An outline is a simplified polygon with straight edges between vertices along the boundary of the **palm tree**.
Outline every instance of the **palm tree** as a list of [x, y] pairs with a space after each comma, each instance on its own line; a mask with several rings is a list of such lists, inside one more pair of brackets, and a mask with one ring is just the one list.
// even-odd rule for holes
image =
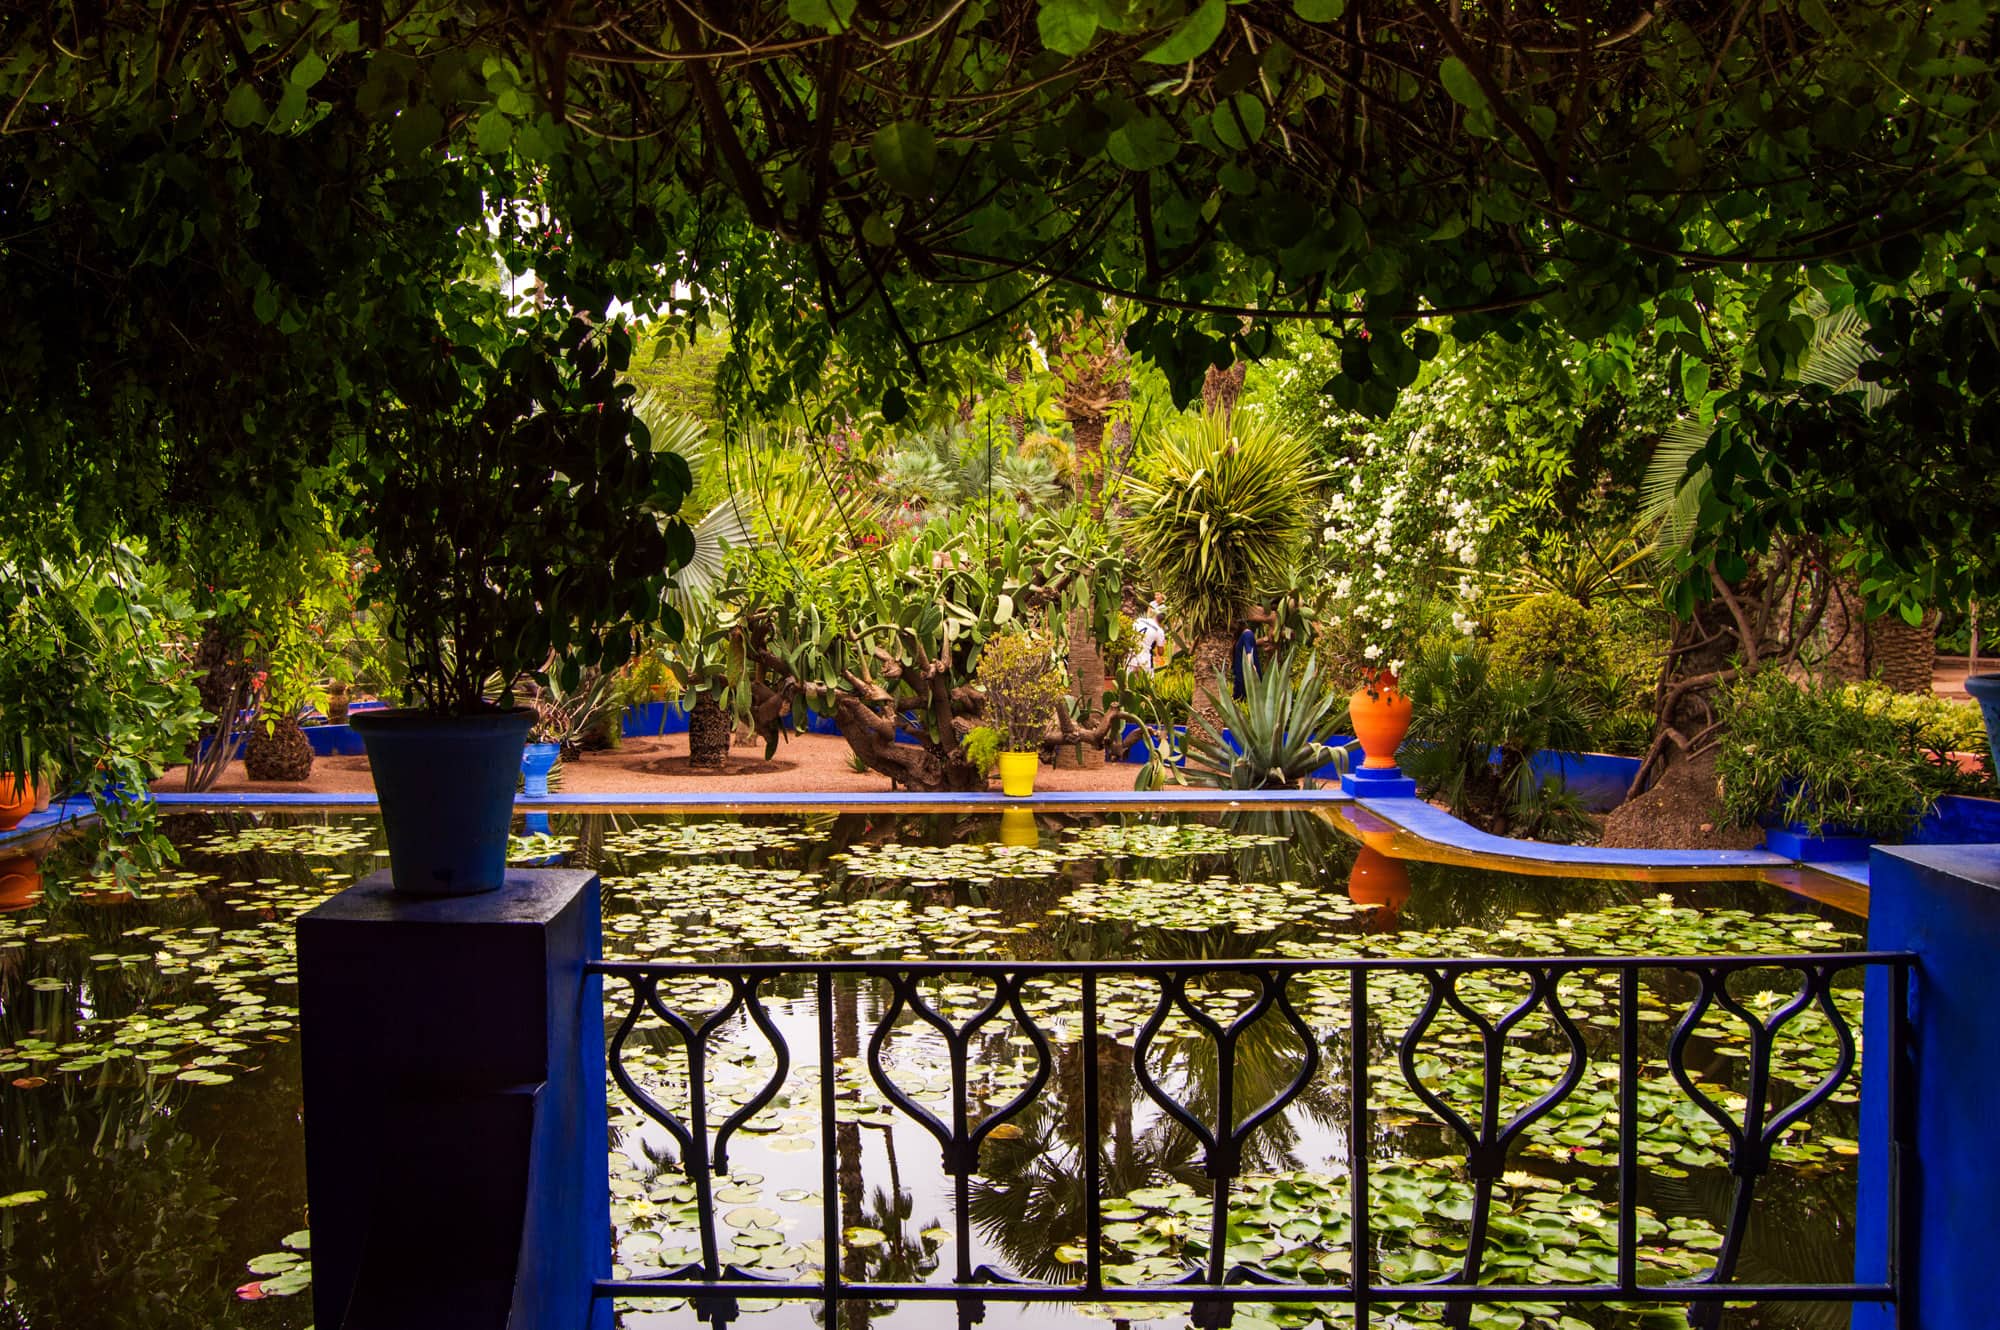
[[1167, 600], [1181, 636], [1193, 642], [1198, 711], [1213, 719], [1215, 678], [1228, 658], [1234, 622], [1252, 607], [1258, 595], [1284, 580], [1298, 551], [1314, 527], [1317, 488], [1324, 479], [1312, 447], [1248, 410], [1185, 415], [1167, 425], [1144, 471], [1128, 482], [1132, 513], [1118, 524], [1136, 561]]

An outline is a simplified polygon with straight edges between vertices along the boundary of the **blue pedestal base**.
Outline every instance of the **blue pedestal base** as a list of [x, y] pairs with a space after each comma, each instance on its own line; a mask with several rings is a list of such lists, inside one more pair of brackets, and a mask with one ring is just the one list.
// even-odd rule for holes
[[1383, 768], [1357, 767], [1341, 776], [1341, 791], [1355, 798], [1414, 798], [1418, 794], [1415, 782], [1403, 775], [1399, 767]]
[[423, 899], [391, 892], [388, 873], [377, 873], [318, 906], [297, 923], [308, 1194], [311, 1208], [315, 1323], [357, 1330], [510, 1330], [601, 1330], [612, 1308], [593, 1299], [593, 1280], [609, 1276], [611, 1231], [606, 1163], [607, 1119], [601, 981], [583, 968], [600, 955], [599, 880], [586, 870], [509, 872], [500, 890], [476, 896]]

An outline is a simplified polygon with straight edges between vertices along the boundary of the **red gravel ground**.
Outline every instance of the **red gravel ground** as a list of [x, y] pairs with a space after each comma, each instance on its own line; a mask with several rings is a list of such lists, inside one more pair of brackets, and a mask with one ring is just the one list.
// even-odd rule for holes
[[[565, 792], [599, 794], [716, 792], [890, 792], [890, 782], [877, 772], [855, 773], [848, 764], [850, 750], [842, 739], [809, 734], [783, 741], [771, 762], [762, 760], [762, 746], [734, 748], [726, 771], [695, 773], [688, 768], [686, 735], [626, 738], [618, 750], [588, 753], [564, 765], [560, 788]], [[211, 793], [354, 793], [374, 790], [366, 757], [322, 756], [317, 759], [306, 782], [264, 782], [247, 780], [240, 762], [230, 765]], [[1044, 764], [1037, 779], [1037, 790], [1130, 790], [1141, 769], [1137, 765], [1109, 764], [1092, 770]], [[152, 786], [154, 792], [173, 793], [184, 790], [184, 772], [177, 766]]]

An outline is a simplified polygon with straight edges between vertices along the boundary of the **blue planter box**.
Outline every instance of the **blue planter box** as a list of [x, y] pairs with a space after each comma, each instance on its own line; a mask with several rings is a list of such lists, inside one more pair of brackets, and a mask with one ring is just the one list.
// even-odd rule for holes
[[621, 719], [621, 734], [627, 737], [642, 737], [684, 733], [688, 730], [687, 713], [678, 702], [655, 701], [626, 707]]
[[1852, 862], [1869, 860], [1869, 848], [1877, 842], [1872, 838], [1830, 827], [1831, 834], [1811, 835], [1804, 824], [1793, 823], [1780, 826], [1767, 826], [1765, 830], [1765, 845], [1770, 851], [1800, 862]]
[[365, 748], [360, 736], [347, 724], [328, 724], [304, 727], [303, 731], [316, 756], [351, 756], [364, 754]]
[[[1139, 736], [1126, 751], [1122, 762], [1133, 765], [1145, 765], [1152, 760], [1152, 746], [1150, 732], [1146, 727], [1128, 723], [1122, 733], [1126, 737], [1140, 731]], [[1184, 739], [1187, 727], [1175, 726], [1175, 733]], [[1185, 766], [1184, 747], [1181, 756], [1175, 764]]]
[[1640, 758], [1600, 753], [1577, 753], [1543, 750], [1531, 756], [1528, 766], [1539, 780], [1560, 777], [1571, 794], [1575, 795], [1589, 812], [1607, 812], [1621, 804], [1641, 765]]
[[1983, 844], [2000, 843], [2000, 799], [1967, 796], [1945, 796], [1905, 839], [1911, 844]]

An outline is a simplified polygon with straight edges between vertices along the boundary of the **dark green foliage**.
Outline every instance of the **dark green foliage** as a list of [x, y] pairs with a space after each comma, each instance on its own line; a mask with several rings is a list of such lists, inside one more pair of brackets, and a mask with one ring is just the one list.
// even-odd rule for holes
[[630, 348], [625, 333], [546, 318], [497, 327], [491, 347], [439, 344], [401, 380], [398, 407], [381, 415], [355, 479], [363, 497], [355, 525], [373, 536], [380, 567], [368, 577], [367, 590], [390, 605], [392, 631], [407, 651], [410, 688], [430, 711], [463, 716], [484, 708], [489, 679], [497, 675], [504, 694], [524, 675], [555, 665], [565, 686], [573, 687], [585, 666], [617, 667], [630, 655], [635, 634], [657, 625], [678, 635], [680, 617], [663, 598], [672, 571], [693, 555], [692, 536], [675, 514], [692, 481], [679, 455], [654, 451], [617, 378]]
[[1729, 731], [1716, 757], [1723, 815], [1732, 825], [1750, 825], [1769, 815], [1783, 822], [1804, 824], [1815, 836], [1828, 829], [1849, 829], [1881, 839], [1897, 839], [1944, 794], [1974, 792], [1981, 782], [1938, 758], [1922, 720], [1880, 704], [1864, 690], [1800, 683], [1775, 670], [1764, 670], [1726, 696]]
[[1345, 697], [1320, 675], [1317, 662], [1309, 659], [1295, 677], [1288, 657], [1280, 657], [1260, 672], [1253, 663], [1245, 669], [1245, 697], [1234, 700], [1227, 678], [1218, 679], [1217, 706], [1222, 725], [1236, 742], [1233, 748], [1202, 715], [1187, 736], [1187, 776], [1200, 783], [1226, 789], [1296, 788], [1309, 781], [1313, 772], [1331, 763], [1345, 764], [1346, 753], [1319, 741], [1338, 732], [1345, 717]]
[[1543, 749], [1578, 750], [1587, 744], [1592, 713], [1551, 667], [1524, 674], [1504, 669], [1484, 645], [1431, 639], [1402, 677], [1402, 687], [1413, 703], [1413, 721], [1401, 755], [1402, 766], [1429, 797], [1445, 801], [1453, 813], [1488, 830], [1506, 834], [1532, 834], [1544, 839], [1576, 840], [1591, 824], [1557, 777], [1538, 781], [1529, 760]]
[[1532, 674], [1548, 669], [1588, 674], [1604, 672], [1609, 664], [1605, 641], [1609, 628], [1608, 614], [1565, 595], [1553, 592], [1538, 594], [1500, 611], [1492, 620], [1492, 665], [1509, 672]]

